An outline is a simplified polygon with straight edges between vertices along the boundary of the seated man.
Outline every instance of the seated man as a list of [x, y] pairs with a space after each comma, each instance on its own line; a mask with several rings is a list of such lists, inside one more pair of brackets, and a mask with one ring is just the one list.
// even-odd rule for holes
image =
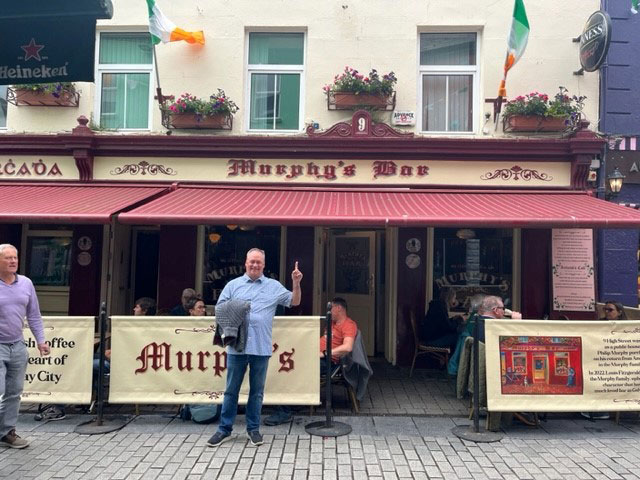
[[187, 304], [189, 300], [197, 295], [195, 290], [191, 288], [185, 288], [182, 293], [181, 299], [181, 303], [173, 308], [170, 312], [170, 316], [190, 316], [189, 312], [187, 308]]
[[[347, 314], [347, 303], [343, 298], [337, 297], [332, 300], [331, 316], [332, 320], [332, 340], [331, 344], [332, 354], [332, 364], [335, 365], [339, 364], [340, 358], [352, 352], [358, 329], [357, 325]], [[292, 420], [292, 412], [290, 406], [278, 406], [276, 412], [265, 419], [263, 424], [271, 426], [289, 422]], [[322, 375], [326, 375], [326, 355], [327, 339], [325, 330], [325, 334], [320, 339], [320, 370]]]

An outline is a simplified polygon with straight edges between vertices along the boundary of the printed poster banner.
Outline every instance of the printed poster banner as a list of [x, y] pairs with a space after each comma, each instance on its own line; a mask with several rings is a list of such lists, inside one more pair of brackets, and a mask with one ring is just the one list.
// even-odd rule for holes
[[559, 321], [537, 320], [486, 320], [486, 367], [488, 406], [490, 411], [560, 412], [588, 411], [640, 411], [640, 321]]
[[[213, 345], [214, 317], [151, 317], [113, 316], [112, 321], [112, 349], [109, 403], [156, 403], [173, 404], [196, 403], [222, 403], [226, 382], [226, 363], [227, 355], [224, 349]], [[320, 403], [320, 379], [319, 355], [320, 317], [275, 317], [273, 327], [273, 354], [269, 362], [264, 400], [264, 404], [316, 405]], [[249, 390], [247, 373], [240, 394], [239, 403], [246, 404]]]
[[29, 354], [29, 359], [21, 402], [32, 403], [87, 404], [91, 403], [95, 317], [67, 317], [48, 316], [43, 318], [46, 342], [51, 348], [50, 356], [40, 356], [35, 339], [27, 325], [24, 329], [24, 336]]
[[595, 311], [595, 291], [593, 239], [593, 229], [552, 229], [552, 274], [553, 308], [557, 311]]

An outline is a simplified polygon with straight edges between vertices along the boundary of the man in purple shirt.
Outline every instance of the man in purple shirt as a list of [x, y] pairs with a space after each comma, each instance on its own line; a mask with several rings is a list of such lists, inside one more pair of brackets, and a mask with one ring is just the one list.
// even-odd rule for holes
[[28, 359], [28, 354], [23, 335], [23, 323], [25, 316], [36, 340], [38, 349], [41, 355], [48, 355], [50, 351], [49, 346], [45, 343], [44, 330], [35, 289], [30, 279], [17, 273], [18, 265], [18, 250], [10, 244], [0, 244], [0, 445], [12, 448], [24, 448], [30, 445], [28, 441], [18, 436], [15, 431], [19, 411], [20, 399], [23, 388]]

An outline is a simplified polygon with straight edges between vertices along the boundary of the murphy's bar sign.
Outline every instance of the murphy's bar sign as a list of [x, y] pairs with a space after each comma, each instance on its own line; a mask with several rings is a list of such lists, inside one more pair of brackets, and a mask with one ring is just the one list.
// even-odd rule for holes
[[0, 156], [0, 181], [5, 180], [43, 180], [47, 181], [58, 180], [76, 180], [80, 178], [73, 157], [55, 156], [47, 157], [29, 156]]
[[570, 185], [570, 164], [565, 162], [472, 162], [439, 160], [409, 161], [391, 159], [377, 160], [279, 159], [225, 158], [213, 160], [204, 158], [158, 158], [146, 157], [130, 158], [96, 157], [94, 161], [94, 180], [121, 180], [150, 181], [167, 180], [231, 182], [235, 183], [290, 184], [392, 185], [449, 185], [535, 187], [566, 187]]
[[11, 85], [81, 81], [94, 81], [95, 18], [77, 18], [73, 19], [61, 18], [50, 19], [38, 18], [21, 19], [17, 18], [10, 20], [0, 20], [0, 85]]

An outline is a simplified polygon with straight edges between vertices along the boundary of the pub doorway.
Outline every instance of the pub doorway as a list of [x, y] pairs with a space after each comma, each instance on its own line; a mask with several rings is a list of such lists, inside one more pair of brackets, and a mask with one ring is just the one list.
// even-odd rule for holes
[[385, 290], [384, 257], [384, 230], [359, 230], [329, 229], [326, 237], [328, 241], [326, 260], [327, 300], [337, 297], [343, 297], [347, 302], [349, 315], [357, 324], [362, 335], [367, 355], [373, 356], [384, 351], [384, 313], [385, 303], [384, 294]]

